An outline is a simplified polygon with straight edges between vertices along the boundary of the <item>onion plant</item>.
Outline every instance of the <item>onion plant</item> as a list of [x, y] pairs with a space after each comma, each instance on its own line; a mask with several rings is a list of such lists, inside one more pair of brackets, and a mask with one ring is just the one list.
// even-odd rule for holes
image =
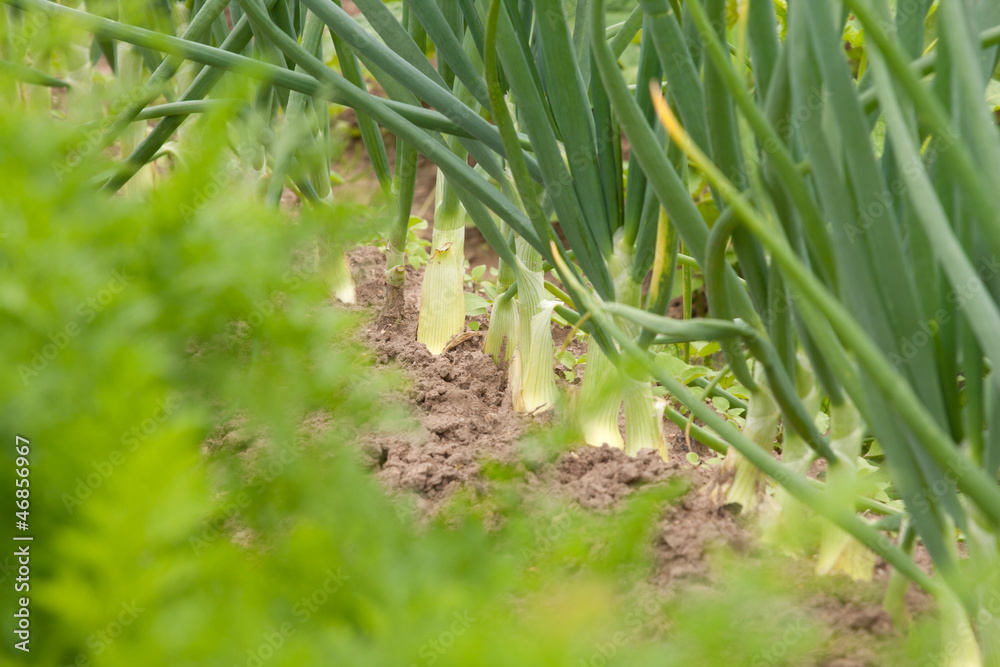
[[[715, 489], [717, 499], [778, 523], [817, 518], [824, 522], [814, 546], [818, 569], [869, 578], [875, 554], [895, 568], [886, 603], [899, 623], [907, 580], [935, 595], [955, 651], [951, 664], [1000, 664], [1000, 487], [1000, 376], [992, 366], [1000, 356], [1000, 136], [984, 95], [999, 62], [1000, 12], [993, 3], [940, 2], [936, 7], [936, 39], [925, 45], [925, 24], [932, 0], [788, 0], [779, 22], [773, 0], [642, 0], [622, 22], [609, 26], [604, 0], [577, 1], [570, 13], [562, 0], [407, 0], [400, 15], [379, 0], [355, 0], [361, 16], [351, 16], [334, 0], [236, 0], [220, 22], [225, 0], [197, 4], [182, 37], [43, 0], [3, 0], [20, 11], [43, 14], [156, 55], [144, 88], [105, 131], [103, 147], [156, 108], [175, 104], [100, 187], [115, 193], [156, 155], [189, 115], [200, 112], [225, 72], [250, 78], [259, 86], [249, 111], [290, 139], [262, 143], [255, 164], [277, 194], [290, 182], [306, 197], [321, 203], [329, 192], [328, 157], [305, 150], [326, 132], [326, 101], [354, 108], [375, 173], [394, 211], [386, 253], [387, 315], [398, 309], [417, 153], [437, 165], [439, 181], [432, 257], [423, 284], [419, 337], [436, 354], [463, 328], [461, 288], [465, 215], [478, 228], [501, 260], [486, 350], [499, 363], [510, 361], [513, 406], [528, 413], [557, 405], [550, 323], [554, 313], [587, 335], [587, 369], [574, 404], [583, 436], [589, 443], [665, 452], [660, 414], [691, 426], [691, 433], [726, 456]], [[716, 340], [727, 368], [710, 380], [674, 373], [677, 345]], [[690, 275], [684, 278], [685, 320], [666, 317], [679, 262], [703, 276], [710, 317], [690, 319]], [[850, 61], [841, 42], [848, 14], [864, 25], [864, 68]], [[156, 105], [184, 60], [202, 67], [193, 80]], [[714, 395], [746, 406], [742, 430], [706, 400]], [[889, 487], [880, 501], [858, 473], [874, 464], [884, 469]], [[931, 576], [917, 566], [912, 555], [919, 540], [935, 564]], [[393, 172], [382, 144], [382, 129], [398, 142]], [[327, 29], [336, 51], [335, 63], [316, 41]], [[19, 63], [21, 78], [39, 82], [34, 61]], [[690, 192], [704, 180], [712, 215]], [[635, 69], [623, 70], [619, 60], [631, 47]], [[821, 459], [825, 478], [809, 477]], [[726, 389], [743, 386], [745, 403]], [[368, 91], [373, 78], [386, 95]]]
[[[449, 341], [464, 330], [465, 318], [464, 288], [465, 242], [465, 214], [456, 191], [443, 174], [439, 174], [435, 194], [435, 213], [431, 247], [431, 256], [426, 267], [421, 293], [421, 303], [418, 326], [417, 340], [425, 344], [432, 355], [441, 353]], [[457, 98], [475, 106], [475, 101], [460, 82], [456, 81], [453, 85]], [[448, 137], [447, 142], [458, 157], [467, 158], [467, 150], [453, 137]], [[446, 64], [443, 60], [439, 65], [446, 75], [450, 74]], [[461, 23], [460, 12], [455, 18]]]

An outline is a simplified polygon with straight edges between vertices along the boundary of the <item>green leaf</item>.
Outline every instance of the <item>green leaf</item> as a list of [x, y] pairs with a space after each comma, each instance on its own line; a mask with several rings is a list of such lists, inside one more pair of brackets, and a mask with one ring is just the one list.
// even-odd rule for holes
[[671, 354], [662, 352], [655, 355], [656, 364], [662, 367], [676, 377], [677, 377], [687, 369], [688, 365], [681, 359]]
[[655, 356], [656, 363], [664, 368], [669, 372], [677, 379], [686, 384], [698, 378], [712, 373], [712, 369], [705, 366], [694, 366], [687, 364], [681, 359], [669, 353], [661, 352]]
[[481, 296], [467, 292], [464, 293], [466, 310], [466, 315], [470, 317], [474, 317], [485, 314], [488, 310], [489, 302]]
[[868, 450], [867, 457], [884, 457], [885, 455], [883, 450], [881, 446], [877, 440], [873, 440]]
[[720, 344], [716, 341], [694, 341], [690, 344], [696, 356], [702, 358], [707, 357], [721, 350]]
[[732, 395], [745, 400], [749, 400], [750, 396], [750, 392], [742, 385], [737, 382], [733, 382], [727, 386], [724, 381], [723, 383], [719, 383]]
[[1000, 82], [992, 78], [987, 85], [986, 94], [986, 100], [989, 108], [992, 112], [1000, 109]]
[[829, 428], [830, 422], [830, 418], [825, 412], [821, 412], [815, 416], [815, 422], [817, 429], [820, 433], [825, 433]]

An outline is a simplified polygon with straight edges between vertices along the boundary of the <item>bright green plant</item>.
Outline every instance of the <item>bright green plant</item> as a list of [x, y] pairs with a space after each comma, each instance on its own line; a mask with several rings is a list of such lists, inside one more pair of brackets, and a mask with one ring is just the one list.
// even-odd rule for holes
[[[757, 570], [725, 566], [718, 594], [667, 595], [648, 586], [651, 532], [666, 505], [685, 491], [676, 481], [638, 491], [614, 513], [592, 513], [553, 497], [525, 491], [525, 468], [508, 462], [482, 461], [495, 493], [462, 492], [428, 522], [407, 494], [388, 497], [359, 459], [355, 446], [362, 434], [406, 432], [406, 415], [385, 398], [404, 379], [372, 365], [372, 353], [357, 342], [358, 316], [333, 306], [315, 249], [321, 235], [337, 250], [380, 224], [364, 207], [339, 204], [292, 211], [263, 206], [254, 182], [232, 180], [227, 135], [234, 119], [221, 107], [193, 122], [181, 151], [188, 157], [149, 191], [108, 198], [93, 186], [112, 161], [103, 155], [59, 178], [53, 168], [71, 157], [87, 131], [19, 107], [14, 99], [0, 121], [0, 207], [4, 212], [0, 258], [0, 338], [7, 362], [0, 370], [0, 430], [31, 441], [31, 590], [15, 593], [16, 561], [12, 553], [0, 558], [4, 609], [15, 596], [30, 595], [31, 653], [13, 648], [14, 616], [4, 615], [0, 663], [14, 665], [427, 665], [666, 664], [769, 661], [790, 666], [823, 655], [814, 642], [824, 629], [803, 617], [792, 588]], [[568, 444], [558, 430], [531, 436], [536, 466], [551, 460]], [[721, 641], [743, 609], [754, 609], [748, 642]], [[3, 493], [13, 495], [15, 458], [13, 446], [3, 448]], [[7, 521], [0, 534], [11, 545], [13, 521]]]
[[[624, 405], [627, 449], [662, 446], [653, 379], [704, 425], [695, 435], [727, 455], [719, 487], [752, 514], [765, 496], [763, 472], [811, 512], [823, 517], [937, 597], [962, 660], [998, 664], [998, 619], [987, 604], [998, 591], [1000, 377], [992, 367], [999, 355], [1000, 139], [985, 96], [997, 63], [1000, 15], [994, 4], [940, 3], [934, 15], [935, 47], [924, 55], [930, 0], [891, 5], [887, 0], [809, 1], [646, 0], [611, 28], [603, 0], [567, 7], [561, 1], [457, 0], [408, 4], [402, 17], [377, 0], [358, 2], [365, 25], [330, 0], [242, 0], [232, 32], [216, 45], [166, 35], [39, 0], [6, 0], [40, 15], [142, 47], [206, 65], [178, 103], [201, 101], [226, 70], [261, 81], [253, 109], [269, 125], [289, 90], [353, 107], [366, 122], [396, 134], [397, 141], [438, 166], [446, 212], [430, 262], [449, 275], [425, 287], [425, 301], [441, 292], [450, 321], [426, 341], [434, 352], [459, 328], [455, 295], [461, 291], [462, 267], [449, 269], [462, 208], [504, 262], [492, 317], [499, 334], [485, 341], [495, 358], [510, 355], [515, 406], [530, 412], [555, 404], [549, 319], [555, 312], [590, 334], [582, 395], [588, 440], [618, 444], [617, 416]], [[721, 391], [706, 378], [683, 383], [657, 358], [664, 346], [716, 340], [732, 375], [748, 394], [743, 432], [705, 400]], [[388, 281], [398, 280], [406, 221], [408, 158], [401, 158], [391, 179], [374, 128], [366, 144], [383, 186], [397, 208], [387, 259]], [[892, 490], [906, 511], [858, 494], [859, 423], [879, 439]], [[679, 263], [703, 274], [712, 318], [678, 321], [664, 317]], [[115, 192], [159, 150], [178, 124], [163, 120], [103, 186]], [[322, 21], [340, 46], [337, 71], [310, 50], [299, 28]], [[832, 569], [852, 542], [827, 531], [820, 566]], [[934, 577], [921, 572], [908, 552], [918, 537], [935, 561]], [[635, 78], [625, 76], [618, 60], [640, 32]], [[864, 28], [863, 51], [845, 55], [844, 29]], [[389, 100], [368, 94], [357, 60], [379, 81]], [[827, 461], [826, 481], [814, 483], [804, 473], [818, 457]], [[124, 124], [136, 118], [149, 96], [119, 116]], [[690, 273], [681, 276], [686, 313], [690, 313]], [[828, 404], [829, 435], [815, 413], [819, 404]], [[859, 508], [886, 516], [878, 524], [855, 514]], [[781, 426], [783, 463], [771, 456]], [[896, 609], [903, 587], [894, 585], [888, 605]], [[428, 60], [425, 37], [433, 44], [437, 68]], [[965, 543], [968, 557], [959, 559], [956, 535]], [[253, 33], [255, 58], [242, 55]], [[624, 159], [621, 133], [629, 139], [629, 159]], [[839, 568], [860, 575], [856, 562]], [[544, 278], [553, 271], [563, 289]]]

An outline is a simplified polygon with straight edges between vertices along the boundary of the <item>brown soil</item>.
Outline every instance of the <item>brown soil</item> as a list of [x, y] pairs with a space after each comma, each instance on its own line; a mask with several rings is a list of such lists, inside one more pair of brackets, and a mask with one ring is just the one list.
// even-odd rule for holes
[[[415, 491], [430, 508], [462, 484], [479, 483], [480, 466], [487, 460], [518, 464], [517, 439], [533, 426], [547, 424], [551, 415], [527, 416], [513, 412], [507, 390], [507, 373], [482, 352], [482, 336], [488, 328], [488, 317], [479, 316], [480, 330], [456, 347], [435, 358], [416, 338], [421, 273], [407, 266], [403, 319], [394, 326], [375, 317], [363, 331], [366, 342], [374, 348], [379, 363], [400, 365], [413, 380], [413, 390], [403, 399], [409, 402], [421, 425], [416, 435], [373, 436], [365, 446], [379, 478], [391, 489]], [[708, 473], [691, 467], [684, 459], [687, 450], [683, 433], [672, 422], [664, 421], [671, 461], [665, 462], [651, 450], [633, 458], [614, 448], [581, 446], [560, 454], [553, 464], [526, 473], [529, 484], [572, 499], [584, 507], [601, 511], [610, 510], [635, 488], [685, 474], [694, 486], [703, 486]], [[670, 522], [687, 525], [683, 532], [691, 535], [680, 549], [673, 537], [661, 539], [662, 571], [670, 580], [678, 573], [705, 574], [704, 554], [708, 545], [717, 541], [743, 550], [749, 541], [730, 513], [717, 511], [709, 502], [690, 499], [668, 511], [674, 516]], [[358, 248], [348, 255], [357, 286], [357, 307], [377, 312], [385, 293], [383, 274], [384, 255], [376, 248]], [[554, 344], [561, 345], [570, 330], [553, 324]], [[578, 357], [585, 349], [576, 339], [567, 348]]]
[[[702, 588], [717, 594], [724, 574], [715, 561], [716, 553], [733, 553], [750, 563], [778, 563], [777, 579], [785, 579], [788, 589], [813, 590], [799, 602], [803, 612], [827, 628], [810, 664], [849, 667], [880, 664], [876, 648], [898, 642], [898, 634], [880, 601], [890, 572], [884, 561], [877, 562], [874, 584], [855, 584], [842, 577], [815, 578], [811, 561], [780, 556], [758, 542], [748, 522], [729, 508], [715, 506], [704, 491], [712, 482], [713, 468], [689, 465], [684, 456], [692, 450], [704, 460], [714, 455], [706, 446], [686, 437], [671, 421], [664, 422], [670, 462], [647, 450], [634, 459], [613, 448], [579, 445], [559, 454], [552, 460], [527, 470], [518, 443], [528, 432], [553, 422], [552, 415], [527, 416], [513, 412], [507, 392], [507, 373], [481, 351], [489, 317], [476, 318], [481, 327], [456, 347], [435, 358], [415, 339], [422, 273], [407, 266], [402, 319], [394, 324], [375, 317], [385, 300], [384, 255], [376, 248], [357, 248], [348, 256], [357, 286], [357, 308], [373, 315], [361, 336], [375, 351], [378, 364], [399, 367], [412, 383], [390, 399], [401, 401], [416, 416], [418, 427], [414, 432], [370, 434], [362, 444], [367, 462], [390, 492], [410, 494], [416, 501], [416, 509], [425, 519], [435, 515], [460, 488], [484, 492], [490, 484], [483, 470], [493, 461], [520, 468], [527, 492], [565, 498], [592, 512], [614, 513], [622, 500], [640, 487], [683, 477], [692, 490], [674, 503], [664, 507], [652, 544], [654, 569], [649, 582], [661, 595]], [[339, 190], [357, 201], [374, 201], [380, 196], [367, 155], [356, 138], [333, 165], [346, 180]], [[434, 222], [433, 200], [436, 169], [420, 156], [413, 213], [432, 223], [421, 235], [429, 239]], [[466, 238], [466, 256], [472, 266], [496, 267], [496, 257], [476, 228], [469, 225]], [[926, 614], [933, 606], [928, 596], [911, 585], [906, 600], [912, 615]], [[334, 122], [357, 134], [354, 113], [348, 108]], [[695, 292], [694, 315], [708, 313], [703, 290]], [[558, 350], [570, 330], [553, 323], [553, 339]], [[395, 159], [395, 139], [387, 133], [384, 138], [390, 165]], [[571, 340], [567, 348], [577, 359], [586, 349], [579, 340]], [[681, 299], [672, 300], [668, 315], [680, 317]], [[559, 382], [571, 393], [581, 380]], [[930, 569], [926, 556], [921, 564]]]
[[[367, 452], [378, 471], [378, 476], [389, 488], [415, 491], [421, 498], [432, 502], [442, 499], [459, 485], [476, 480], [481, 459], [511, 459], [511, 443], [523, 432], [526, 422], [504, 403], [506, 374], [480, 351], [481, 337], [476, 335], [436, 358], [416, 341], [416, 327], [419, 304], [419, 276], [411, 267], [407, 267], [407, 280], [404, 290], [403, 319], [394, 325], [375, 318], [364, 331], [365, 340], [374, 348], [379, 364], [393, 363], [404, 368], [413, 380], [412, 390], [403, 398], [418, 416], [421, 427], [416, 434], [371, 437], [366, 444]], [[358, 307], [379, 309], [384, 293], [384, 255], [375, 248], [360, 248], [349, 256], [357, 287]]]
[[[459, 489], [483, 490], [490, 485], [482, 471], [491, 461], [521, 467], [527, 491], [571, 499], [587, 510], [613, 513], [621, 500], [638, 488], [682, 477], [692, 490], [664, 510], [655, 532], [653, 551], [655, 568], [650, 581], [658, 590], [675, 591], [719, 581], [713, 565], [713, 554], [721, 550], [752, 559], [778, 559], [788, 567], [784, 574], [793, 581], [814, 582], [811, 563], [775, 555], [757, 542], [745, 520], [728, 508], [717, 507], [703, 491], [713, 474], [706, 466], [692, 467], [685, 459], [688, 449], [683, 432], [670, 422], [664, 423], [670, 456], [669, 463], [647, 450], [634, 459], [613, 448], [579, 445], [559, 454], [555, 460], [527, 470], [518, 449], [519, 438], [557, 418], [548, 415], [528, 417], [511, 410], [505, 369], [499, 368], [480, 349], [489, 318], [479, 316], [480, 331], [436, 358], [415, 340], [421, 273], [408, 267], [402, 321], [391, 326], [373, 317], [361, 335], [375, 351], [378, 363], [400, 368], [413, 382], [399, 397], [415, 415], [419, 426], [414, 433], [372, 434], [364, 443], [364, 454], [375, 473], [391, 492], [415, 495], [418, 512], [431, 517]], [[816, 664], [849, 667], [878, 664], [873, 647], [899, 638], [879, 598], [889, 574], [885, 563], [879, 563], [874, 584], [855, 584], [830, 576], [828, 588], [806, 597], [803, 610], [829, 628]], [[383, 269], [384, 255], [376, 248], [360, 248], [350, 252], [349, 259], [357, 286], [358, 308], [376, 314], [384, 297]], [[907, 599], [916, 614], [929, 608], [927, 597], [911, 589]], [[558, 347], [569, 330], [553, 325], [553, 335]], [[692, 439], [692, 449], [704, 458], [710, 452]], [[583, 352], [582, 344], [573, 340], [569, 349], [577, 355]]]

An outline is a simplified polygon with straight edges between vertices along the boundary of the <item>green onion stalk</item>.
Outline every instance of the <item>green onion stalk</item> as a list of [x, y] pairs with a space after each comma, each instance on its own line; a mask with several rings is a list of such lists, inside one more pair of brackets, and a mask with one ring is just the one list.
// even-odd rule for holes
[[[386, 245], [386, 267], [385, 272], [386, 292], [381, 315], [382, 319], [393, 320], [398, 320], [401, 315], [404, 302], [403, 290], [406, 278], [405, 269], [405, 248], [409, 217], [409, 209], [397, 209], [396, 218], [389, 233]], [[397, 156], [403, 147], [403, 142], [397, 142]], [[399, 201], [398, 188], [394, 188], [394, 195]]]
[[459, 201], [457, 194], [448, 184], [442, 173], [438, 172], [435, 197], [435, 215], [430, 258], [426, 266], [422, 287], [417, 337], [418, 342], [424, 343], [433, 355], [440, 354], [452, 338], [463, 331], [465, 322], [464, 273], [465, 212]]
[[994, 610], [986, 614], [980, 613], [977, 617], [974, 627], [980, 639], [980, 647], [982, 651], [984, 664], [997, 664], [1000, 659], [1000, 614], [995, 613], [998, 599], [1000, 601], [1000, 588], [997, 581], [997, 570], [994, 569], [989, 578], [990, 583], [982, 587], [980, 595], [980, 609]]
[[[667, 456], [666, 443], [662, 426], [662, 409], [658, 410], [655, 403], [650, 378], [635, 378], [622, 374], [625, 424], [625, 452], [634, 457], [641, 449], [654, 449], [666, 460]], [[634, 247], [625, 240], [625, 228], [621, 227], [616, 231], [613, 261], [609, 264], [615, 284], [616, 302], [639, 308], [641, 297], [641, 286], [632, 276], [630, 269], [635, 259]], [[619, 325], [630, 335], [637, 338], [640, 332], [638, 325], [619, 317]]]
[[[317, 267], [330, 295], [341, 303], [352, 304], [356, 302], [356, 286], [351, 273], [344, 247], [340, 244], [335, 244], [327, 237], [317, 242]], [[306, 166], [311, 176], [309, 180], [319, 198], [313, 205], [320, 206], [329, 206], [334, 202], [330, 183], [328, 158], [325, 162], [314, 156], [306, 161]], [[314, 139], [323, 141], [322, 133]], [[321, 169], [324, 165], [326, 169], [325, 175]]]
[[325, 282], [334, 298], [345, 304], [353, 304], [356, 300], [356, 289], [343, 248], [333, 248], [328, 244], [326, 250], [321, 256], [321, 269]]
[[[395, 205], [395, 218], [389, 231], [386, 246], [386, 263], [385, 274], [386, 292], [380, 318], [387, 323], [396, 323], [402, 319], [404, 300], [406, 245], [412, 206], [414, 198], [418, 157], [418, 152], [413, 143], [396, 136], [395, 173], [393, 179], [390, 199]], [[409, 7], [404, 5], [402, 25], [407, 27], [408, 33], [416, 39], [422, 53], [425, 46], [422, 29], [416, 19], [410, 16]], [[417, 104], [414, 98], [411, 103]]]
[[[684, 265], [681, 270], [682, 278], [682, 318], [689, 321], [693, 315], [693, 296], [692, 287], [693, 270], [690, 265]], [[689, 342], [683, 343], [683, 359], [685, 363], [689, 364], [691, 360], [691, 346]], [[681, 250], [686, 253], [687, 249], [682, 245]]]
[[[1000, 664], [1000, 620], [997, 613], [997, 603], [1000, 598], [1000, 574], [997, 569], [997, 557], [995, 537], [984, 536], [970, 521], [969, 529], [965, 532], [968, 555], [967, 578], [977, 583], [969, 592], [973, 596], [963, 599], [962, 594], [949, 587], [942, 587], [935, 593], [935, 600], [940, 616], [941, 645], [947, 647], [946, 659], [941, 663], [949, 667], [977, 667]], [[956, 523], [950, 515], [941, 518], [942, 534], [955, 535], [958, 531]], [[945, 546], [953, 561], [958, 561], [959, 555], [956, 542], [952, 541]]]
[[[719, 480], [713, 494], [717, 500], [723, 499], [723, 504], [739, 504], [746, 513], [756, 512], [763, 500], [766, 481], [766, 476], [734, 448], [729, 448], [719, 471]], [[755, 363], [753, 371], [753, 376], [758, 388], [750, 392], [743, 434], [765, 451], [772, 451], [777, 435], [780, 410], [767, 385], [763, 364]]]
[[597, 343], [593, 337], [588, 337], [586, 366], [578, 402], [578, 420], [585, 442], [594, 446], [608, 445], [615, 448], [624, 449], [625, 444], [619, 428], [619, 415], [623, 398], [622, 378], [618, 370]]
[[[625, 450], [632, 457], [643, 449], [654, 449], [666, 460], [666, 443], [662, 427], [662, 409], [657, 409], [650, 380], [630, 377], [612, 363], [592, 338], [588, 341], [587, 366], [580, 395], [578, 420], [586, 443], [597, 446], [604, 444]], [[641, 285], [634, 280], [629, 270], [634, 260], [634, 248], [625, 241], [624, 228], [616, 230], [614, 252], [607, 265], [614, 281], [616, 302], [638, 308], [640, 304]], [[639, 335], [639, 328], [632, 322], [619, 318], [618, 325], [633, 337]], [[624, 402], [625, 436], [623, 441], [619, 427], [619, 415]]]
[[976, 616], [974, 629], [979, 637], [985, 664], [1000, 664], [1000, 612], [1000, 573], [1000, 547], [997, 536], [989, 530], [989, 519], [976, 509], [970, 513], [969, 529], [967, 535], [970, 554], [977, 564], [974, 577], [978, 583], [977, 590], [981, 612]]
[[[329, 129], [329, 103], [298, 91], [292, 91], [289, 95], [283, 123], [283, 142], [276, 142], [276, 152], [267, 199], [269, 205], [278, 206], [290, 172], [294, 169], [293, 160], [297, 158], [299, 171], [293, 175], [309, 191], [312, 206], [331, 206], [333, 199], [330, 174]], [[356, 303], [356, 290], [343, 248], [331, 243], [329, 237], [317, 241], [315, 256], [316, 265], [331, 295], [342, 303]], [[323, 60], [322, 37], [326, 26], [319, 17], [310, 11], [306, 16], [301, 37], [302, 48]], [[296, 67], [296, 71], [302, 71], [302, 67]]]
[[70, 85], [66, 92], [66, 118], [72, 120], [82, 120], [86, 114], [92, 113], [93, 98], [92, 94], [94, 77], [94, 69], [90, 60], [89, 49], [81, 44], [72, 42], [66, 46], [67, 59], [66, 80]]
[[[490, 315], [489, 327], [484, 340], [484, 353], [489, 354], [497, 364], [509, 362], [513, 355], [517, 344], [517, 334], [519, 326], [517, 309], [514, 297], [516, 278], [513, 267], [500, 259], [497, 270], [496, 295]], [[505, 238], [509, 237], [509, 226], [502, 221], [498, 226]]]
[[[356, 110], [356, 116], [362, 140], [383, 193], [396, 205], [398, 211], [400, 202], [395, 192], [380, 128], [370, 116]], [[321, 164], [314, 160], [306, 164], [315, 181], [325, 181], [317, 189], [321, 197], [330, 190], [330, 171], [329, 104], [318, 97], [313, 97], [314, 108], [323, 107], [316, 112], [316, 127], [320, 133], [323, 148]], [[323, 271], [335, 297], [345, 302], [354, 302], [355, 288], [342, 247], [327, 254]], [[331, 30], [330, 35], [344, 78], [360, 90], [368, 90], [358, 58], [338, 33]], [[313, 41], [313, 25], [318, 25], [320, 38], [326, 26], [315, 12], [311, 11], [307, 14], [302, 46], [324, 62], [322, 40]], [[403, 148], [397, 152], [397, 158], [402, 154], [404, 161], [409, 161], [409, 150]], [[410, 206], [408, 201], [403, 206], [407, 220]], [[306, 36], [310, 38], [309, 44], [305, 43]]]
[[654, 449], [665, 461], [668, 457], [665, 437], [663, 433], [662, 422], [663, 411], [662, 406], [658, 408], [652, 392], [652, 385], [648, 379], [644, 381], [629, 378], [624, 393], [624, 404], [626, 431], [626, 453], [634, 457], [641, 449]]
[[[184, 61], [177, 70], [174, 76], [173, 87], [178, 96], [182, 96], [185, 90], [187, 90], [193, 82], [199, 68], [192, 61]], [[175, 24], [176, 23], [179, 29], [178, 33], [182, 35], [187, 34], [190, 27], [193, 16], [190, 8], [183, 4], [179, 3], [174, 3], [172, 10]]]
[[[465, 325], [464, 271], [465, 211], [456, 192], [439, 169], [437, 176], [435, 199], [435, 213], [430, 259], [426, 267], [422, 286], [417, 341], [425, 344], [432, 354], [440, 354], [452, 338], [462, 333]], [[480, 107], [472, 93], [456, 78], [452, 87], [457, 100], [478, 112]], [[481, 74], [484, 69], [471, 36], [468, 32], [463, 41], [464, 51]], [[463, 160], [467, 159], [467, 152], [456, 137], [448, 136], [447, 144], [451, 151]]]
[[[237, 125], [230, 129], [230, 140], [232, 145], [236, 147], [230, 168], [238, 172], [240, 176], [245, 182], [254, 184], [264, 182], [267, 175], [267, 151], [273, 146], [273, 136], [265, 119], [256, 113], [248, 114], [246, 123]], [[184, 136], [181, 131], [182, 141]]]
[[[143, 85], [143, 74], [144, 62], [141, 52], [137, 47], [129, 45], [122, 45], [118, 64], [121, 83], [125, 91], [133, 90]], [[142, 121], [130, 123], [123, 131], [121, 137], [121, 155], [128, 156], [142, 143], [146, 136], [146, 123]], [[136, 174], [133, 180], [128, 183], [124, 191], [133, 194], [139, 194], [151, 191], [155, 181], [155, 165], [151, 163], [143, 166]]]
[[[939, 597], [938, 603], [942, 619], [942, 646], [953, 645], [957, 647], [952, 665], [1000, 665], [1000, 583], [1000, 543], [996, 534], [990, 530], [988, 517], [978, 508], [964, 502], [968, 506], [969, 515], [964, 533], [967, 548], [966, 573], [968, 580], [975, 582], [974, 590], [978, 611], [973, 617], [967, 609], [962, 607], [961, 602], [950, 590], [943, 593], [950, 599], [942, 601]], [[956, 533], [954, 521], [950, 519], [945, 522], [945, 534]], [[953, 557], [958, 560], [957, 550], [952, 542], [949, 547]], [[981, 662], [971, 662], [977, 656]]]
[[[966, 610], [957, 595], [947, 587], [942, 587], [935, 597], [940, 617], [940, 629], [942, 637], [942, 645], [948, 649], [943, 652], [945, 659], [941, 664], [945, 667], [980, 667], [987, 664], [998, 664], [994, 661], [989, 663], [984, 661], [973, 625]], [[981, 633], [984, 646], [989, 650], [997, 639]], [[996, 616], [984, 609], [980, 616]]]
[[553, 364], [554, 353], [550, 321], [556, 302], [544, 299], [545, 294], [541, 255], [519, 236], [515, 241], [516, 257], [518, 262], [517, 295], [518, 343], [510, 366], [509, 373], [513, 407], [516, 411], [529, 413], [547, 410], [554, 406], [557, 396]]
[[[0, 52], [5, 58], [15, 62], [30, 62], [36, 71], [46, 74], [52, 70], [52, 53], [28, 53], [29, 32], [18, 33], [28, 27], [21, 23], [24, 17], [9, 13], [0, 18], [0, 35], [3, 39], [0, 43]], [[26, 108], [45, 118], [52, 114], [52, 90], [46, 85], [39, 85], [33, 82], [16, 78], [14, 84], [19, 102]], [[16, 33], [19, 39], [7, 39], [7, 30], [12, 38]]]
[[[304, 160], [309, 179], [319, 198], [318, 205], [329, 206], [333, 201], [330, 172], [331, 155], [329, 149], [330, 144], [329, 129], [330, 123], [329, 106], [326, 101], [314, 98], [309, 106], [312, 125], [310, 135], [319, 148], [316, 152], [304, 151]], [[333, 297], [343, 303], [352, 304], [356, 302], [356, 287], [351, 274], [344, 247], [340, 244], [335, 245], [326, 240], [326, 252], [321, 254], [321, 263], [320, 267], [325, 283]], [[307, 31], [314, 16], [310, 14], [307, 18]], [[320, 43], [317, 48], [322, 48]]]
[[[500, 359], [501, 349], [510, 362], [508, 373], [514, 411], [530, 413], [551, 409], [556, 404], [557, 392], [553, 367], [554, 349], [551, 332], [551, 317], [556, 303], [546, 299], [542, 255], [521, 236], [515, 236], [514, 245], [516, 267], [501, 264], [498, 269], [498, 291], [513, 279], [514, 285], [497, 298], [491, 317], [492, 340], [487, 341], [495, 361]], [[519, 190], [511, 188], [508, 193], [520, 211], [527, 214], [528, 210]], [[516, 310], [511, 306], [510, 298], [516, 288]], [[512, 179], [514, 175], [508, 165], [507, 175]], [[506, 224], [499, 230], [506, 233]]]
[[[578, 405], [578, 421], [586, 443], [595, 446], [607, 445], [619, 449], [625, 449], [625, 444], [619, 425], [619, 417], [628, 380], [603, 351], [593, 337], [588, 337], [586, 367], [582, 383]], [[620, 298], [619, 292], [631, 292], [626, 268], [630, 263], [627, 257], [630, 253], [620, 243], [616, 243], [613, 253], [607, 265], [615, 283], [616, 298]], [[631, 394], [636, 390], [630, 386]]]
[[323, 100], [313, 99], [308, 105], [306, 110], [311, 134], [316, 150], [308, 151], [309, 159], [305, 161], [306, 171], [320, 200], [332, 205], [333, 200], [331, 182], [330, 127], [330, 117], [329, 104]]
[[[903, 573], [894, 568], [890, 573], [883, 602], [883, 606], [891, 616], [894, 624], [897, 629], [904, 631], [908, 628], [911, 619], [908, 606], [905, 598], [911, 582]], [[900, 524], [898, 542], [899, 548], [907, 557], [911, 558], [915, 547], [917, 534], [913, 523], [908, 517], [902, 516]]]
[[[864, 430], [858, 410], [850, 400], [846, 399], [838, 405], [830, 404], [831, 439], [829, 444], [841, 460], [839, 465], [828, 468], [827, 486], [828, 502], [851, 505], [858, 494], [857, 474], [858, 470], [857, 460], [861, 453]], [[841, 572], [856, 580], [870, 581], [873, 575], [875, 560], [874, 553], [856, 539], [828, 522], [824, 522], [821, 531], [821, 540], [817, 564], [817, 573]]]
[[[213, 27], [225, 24], [224, 4], [218, 12], [206, 2], [200, 2], [197, 13], [192, 6], [182, 3], [173, 3], [171, 9], [172, 19], [177, 28], [177, 35], [195, 40], [208, 40], [209, 36], [217, 31]], [[184, 60], [176, 63], [176, 69], [171, 68], [172, 72], [170, 86], [178, 98], [182, 97], [184, 93], [193, 83], [202, 66], [189, 60]], [[165, 77], [160, 79], [161, 83], [165, 81]], [[151, 78], [150, 83], [155, 79]], [[205, 12], [202, 16], [198, 15]]]
[[[345, 250], [342, 244], [337, 244], [336, 247], [327, 240], [326, 245], [326, 252], [321, 255], [322, 263], [320, 267], [325, 282], [331, 295], [336, 299], [345, 304], [352, 304], [356, 302], [356, 286], [350, 271]], [[327, 193], [320, 201], [327, 206], [332, 203], [332, 194], [329, 187], [329, 175], [326, 179], [327, 187]]]
[[383, 319], [397, 320], [401, 317], [404, 302], [403, 289], [406, 278], [405, 270], [406, 244], [411, 209], [415, 188], [415, 177], [418, 155], [416, 149], [408, 142], [397, 138], [396, 163], [396, 174], [393, 185], [392, 198], [396, 205], [394, 221], [389, 233], [386, 248], [386, 267], [385, 271], [386, 295], [381, 315]]
[[[806, 506], [796, 500], [782, 486], [775, 490], [773, 501], [766, 506], [767, 511], [762, 518], [765, 530], [772, 538], [786, 547], [793, 546], [804, 550], [812, 545], [807, 545], [808, 525], [814, 515]], [[797, 431], [789, 428], [785, 431], [782, 445], [781, 458], [782, 462], [800, 476], [806, 476], [817, 455]], [[822, 397], [807, 356], [801, 350], [796, 357], [796, 390], [800, 401], [809, 415], [814, 416], [819, 412]]]

